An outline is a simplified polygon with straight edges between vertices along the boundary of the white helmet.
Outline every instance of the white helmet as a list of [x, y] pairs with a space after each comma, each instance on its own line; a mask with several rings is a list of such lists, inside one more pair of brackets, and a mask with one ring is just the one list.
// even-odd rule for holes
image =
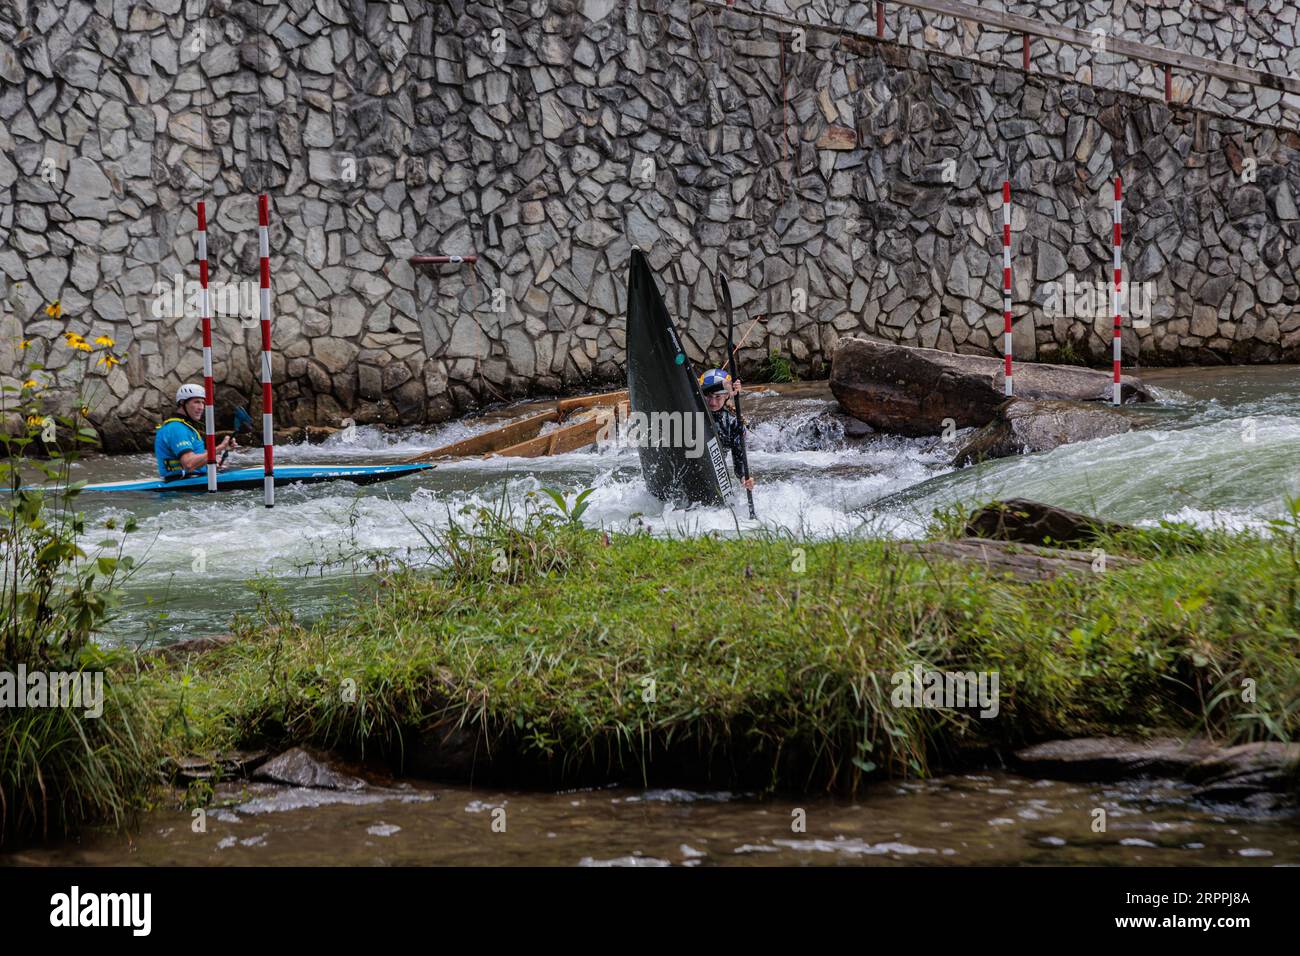
[[178, 405], [192, 398], [206, 398], [206, 392], [202, 386], [191, 384], [183, 384], [177, 389], [175, 400]]

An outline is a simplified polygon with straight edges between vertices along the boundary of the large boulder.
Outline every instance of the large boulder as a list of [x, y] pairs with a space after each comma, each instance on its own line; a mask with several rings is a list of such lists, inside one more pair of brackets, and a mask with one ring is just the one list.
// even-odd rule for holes
[[970, 516], [964, 529], [967, 536], [1038, 545], [1085, 544], [1105, 534], [1115, 534], [1131, 529], [1131, 526], [1106, 521], [1057, 507], [1024, 499], [1010, 499], [990, 503]]
[[993, 420], [968, 439], [954, 456], [954, 466], [963, 466], [984, 460], [1050, 450], [1061, 445], [1105, 437], [1130, 431], [1134, 426], [1132, 419], [1113, 407], [1091, 403], [1059, 401], [1034, 401], [1014, 397], [999, 407]]
[[[832, 356], [831, 390], [848, 413], [880, 430], [914, 437], [941, 433], [950, 418], [958, 428], [986, 425], [996, 417], [999, 407], [1006, 401], [1002, 361], [994, 357], [950, 353], [934, 349], [908, 347], [859, 338], [841, 338]], [[1111, 396], [1112, 376], [1108, 373], [1079, 367], [1042, 364], [1015, 367], [1014, 385], [1016, 397], [1037, 400], [1108, 401]], [[1130, 375], [1121, 379], [1121, 399], [1126, 403], [1154, 400], [1145, 387]]]

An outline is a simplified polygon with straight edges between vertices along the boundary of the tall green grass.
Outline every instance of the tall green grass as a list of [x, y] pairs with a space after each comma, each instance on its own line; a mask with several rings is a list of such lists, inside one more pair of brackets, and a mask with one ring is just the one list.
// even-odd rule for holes
[[[1098, 542], [1110, 553], [1143, 557], [1137, 567], [1027, 584], [959, 564], [923, 559], [887, 542], [860, 540], [796, 541], [785, 535], [681, 540], [606, 535], [540, 516], [521, 524], [489, 510], [430, 539], [446, 552], [437, 570], [397, 569], [351, 611], [307, 628], [279, 611], [273, 625], [244, 621], [238, 642], [198, 661], [187, 675], [196, 731], [204, 746], [299, 741], [383, 755], [401, 767], [416, 765], [433, 741], [453, 730], [476, 746], [475, 772], [500, 774], [516, 782], [573, 783], [613, 777], [852, 790], [873, 777], [917, 775], [976, 753], [1050, 737], [1100, 733], [1203, 733], [1222, 739], [1292, 739], [1300, 727], [1296, 539], [1295, 520], [1260, 535], [1206, 534], [1169, 526]], [[1002, 713], [991, 721], [967, 712], [893, 707], [891, 677], [919, 662], [927, 669], [999, 672]]]
[[[35, 383], [42, 370], [37, 366], [28, 385], [0, 390], [0, 417], [25, 423], [14, 431], [0, 431], [0, 671], [103, 673], [104, 704], [101, 717], [85, 717], [86, 707], [0, 707], [0, 846], [63, 835], [89, 819], [124, 824], [141, 804], [154, 777], [159, 739], [147, 702], [136, 683], [132, 656], [102, 652], [92, 638], [110, 622], [122, 579], [131, 572], [130, 560], [121, 554], [121, 540], [107, 540], [87, 553], [80, 544], [89, 530], [76, 506], [78, 487], [69, 482], [69, 467], [81, 445], [96, 440], [83, 407], [67, 416], [46, 415]], [[45, 483], [45, 490], [23, 484], [28, 473]]]

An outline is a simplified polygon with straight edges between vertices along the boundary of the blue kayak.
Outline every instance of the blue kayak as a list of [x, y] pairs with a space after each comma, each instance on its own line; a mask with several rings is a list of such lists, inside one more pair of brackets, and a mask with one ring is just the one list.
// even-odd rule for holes
[[[426, 463], [407, 464], [338, 466], [279, 466], [274, 469], [274, 482], [277, 487], [292, 484], [309, 484], [332, 481], [347, 481], [359, 485], [371, 484], [412, 475], [436, 466]], [[207, 475], [200, 475], [166, 482], [160, 479], [96, 484], [88, 484], [82, 488], [82, 493], [121, 492], [207, 492]], [[265, 469], [257, 467], [218, 472], [218, 491], [262, 489]]]

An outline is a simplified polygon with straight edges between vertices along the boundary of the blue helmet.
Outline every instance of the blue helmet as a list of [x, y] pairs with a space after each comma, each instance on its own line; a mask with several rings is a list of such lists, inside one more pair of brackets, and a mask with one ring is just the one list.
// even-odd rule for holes
[[704, 394], [708, 394], [726, 389], [731, 381], [731, 377], [725, 370], [718, 368], [712, 368], [703, 373], [699, 378], [700, 387]]

